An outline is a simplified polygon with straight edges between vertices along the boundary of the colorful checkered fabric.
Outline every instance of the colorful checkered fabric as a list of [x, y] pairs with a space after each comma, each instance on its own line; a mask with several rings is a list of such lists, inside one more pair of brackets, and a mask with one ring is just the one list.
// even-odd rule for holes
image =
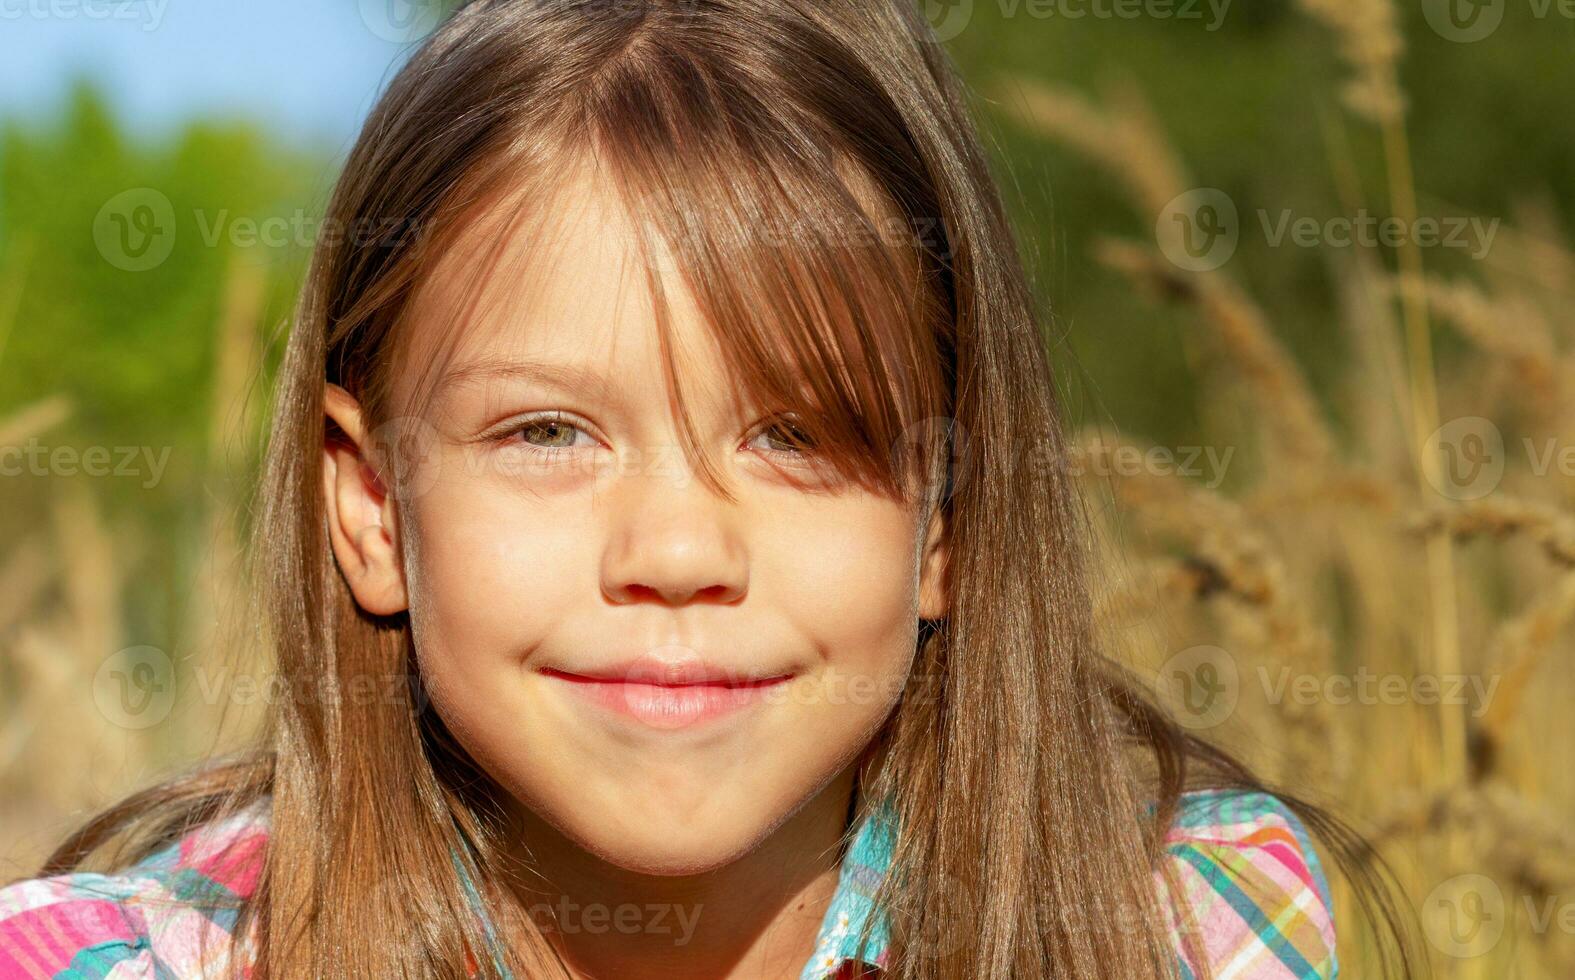
[[[162, 980], [221, 976], [236, 951], [231, 939], [238, 911], [256, 883], [267, 835], [266, 799], [253, 810], [204, 827], [116, 875], [78, 873], [22, 881], [0, 889], [0, 980], [64, 977], [73, 980]], [[1159, 871], [1155, 883], [1167, 900], [1181, 978], [1192, 980], [1202, 972], [1189, 947], [1206, 960], [1215, 980], [1308, 980], [1337, 976], [1330, 897], [1327, 883], [1304, 826], [1280, 801], [1263, 793], [1188, 793], [1166, 843], [1174, 891]], [[870, 900], [889, 863], [893, 838], [889, 822], [869, 818], [856, 830], [839, 871], [839, 883], [823, 921], [816, 950], [801, 972], [804, 980], [877, 977], [887, 958], [888, 931], [878, 919], [862, 959], [854, 959], [853, 943], [863, 922], [875, 913]]]
[[[1175, 889], [1166, 883], [1164, 872], [1157, 869], [1154, 879], [1170, 915], [1170, 927], [1181, 980], [1192, 980], [1203, 975], [1198, 959], [1206, 960], [1215, 980], [1333, 980], [1337, 975], [1332, 907], [1327, 881], [1304, 825], [1279, 799], [1262, 793], [1211, 791], [1185, 794], [1167, 840], [1166, 855]], [[871, 900], [889, 862], [893, 840], [889, 823], [870, 819], [859, 829], [842, 864], [839, 885], [821, 927], [818, 949], [801, 974], [801, 980], [830, 980], [858, 976], [857, 968], [886, 965], [888, 929], [878, 918], [863, 956], [855, 959], [858, 932], [874, 912]]]

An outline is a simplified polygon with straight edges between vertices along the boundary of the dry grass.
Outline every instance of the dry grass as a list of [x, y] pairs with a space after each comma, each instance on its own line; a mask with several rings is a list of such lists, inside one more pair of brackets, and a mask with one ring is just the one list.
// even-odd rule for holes
[[[1399, 249], [1390, 274], [1372, 249], [1330, 250], [1349, 358], [1336, 399], [1351, 437], [1336, 439], [1299, 368], [1277, 341], [1263, 310], [1228, 270], [1184, 272], [1150, 242], [1104, 241], [1096, 251], [1102, 262], [1153, 299], [1191, 309], [1205, 399], [1233, 404], [1198, 440], [1219, 450], [1240, 447], [1227, 495], [1180, 475], [1093, 464], [1124, 443], [1110, 431], [1084, 433], [1080, 444], [1109, 579], [1099, 607], [1102, 622], [1185, 718], [1168, 660], [1202, 643], [1223, 648], [1237, 671], [1235, 711], [1210, 732], [1247, 755], [1264, 773], [1332, 803], [1375, 837], [1400, 872], [1423, 926], [1433, 977], [1552, 978], [1575, 974], [1575, 937], [1567, 922], [1575, 904], [1575, 723], [1567, 706], [1575, 692], [1571, 621], [1575, 616], [1575, 480], [1545, 455], [1575, 434], [1575, 262], [1550, 213], [1529, 202], [1476, 277], [1456, 281], [1425, 274], [1420, 249]], [[1192, 185], [1148, 110], [1127, 90], [1096, 104], [1073, 91], [1009, 77], [994, 95], [1021, 123], [1105, 164], [1148, 220]], [[1391, 215], [1416, 214], [1395, 63], [1402, 49], [1388, 2], [1304, 2], [1306, 10], [1332, 27], [1356, 77], [1343, 95], [1359, 125], [1372, 123], [1385, 145]], [[1492, 493], [1458, 500], [1430, 437], [1443, 421], [1469, 416], [1489, 419], [1504, 434], [1506, 470]], [[1353, 214], [1360, 203], [1338, 126], [1326, 126], [1345, 204]], [[1369, 975], [1373, 960], [1347, 917], [1341, 959], [1349, 976]], [[1432, 349], [1434, 322], [1470, 345], [1470, 356], [1437, 366]], [[1478, 907], [1505, 928], [1496, 943], [1486, 921], [1475, 946], [1453, 946], [1449, 928], [1471, 926]], [[1413, 679], [1463, 683], [1464, 704], [1441, 704]], [[1287, 676], [1308, 678], [1306, 699], [1279, 685]], [[1374, 678], [1369, 698], [1347, 697], [1364, 673]], [[1405, 688], [1390, 699], [1380, 694], [1379, 676]], [[1353, 904], [1343, 888], [1335, 897], [1343, 915]]]

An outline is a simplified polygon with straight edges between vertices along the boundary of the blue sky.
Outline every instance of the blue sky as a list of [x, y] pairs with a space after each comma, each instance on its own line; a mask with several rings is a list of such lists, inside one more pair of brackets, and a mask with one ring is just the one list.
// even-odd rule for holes
[[125, 125], [156, 137], [197, 116], [242, 116], [266, 125], [275, 138], [308, 145], [347, 147], [386, 79], [436, 17], [429, 0], [219, 0], [0, 0], [0, 117], [40, 118], [54, 113], [73, 76], [86, 75], [98, 81]]

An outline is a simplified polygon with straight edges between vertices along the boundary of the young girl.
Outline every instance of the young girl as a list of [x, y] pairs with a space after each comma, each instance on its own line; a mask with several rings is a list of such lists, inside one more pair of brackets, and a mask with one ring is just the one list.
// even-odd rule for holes
[[1024, 273], [953, 69], [909, 0], [479, 0], [460, 9], [407, 63], [372, 114], [338, 181], [282, 368], [254, 545], [279, 684], [261, 747], [125, 800], [66, 841], [37, 877], [0, 890], [0, 977], [153, 977], [978, 978], [1335, 977], [1331, 894], [1308, 828], [1346, 865], [1361, 845], [1316, 811], [1265, 791], [1226, 757], [1180, 732], [1094, 648], [1076, 503], [1064, 468], [1029, 463], [1063, 451], [1047, 356]]

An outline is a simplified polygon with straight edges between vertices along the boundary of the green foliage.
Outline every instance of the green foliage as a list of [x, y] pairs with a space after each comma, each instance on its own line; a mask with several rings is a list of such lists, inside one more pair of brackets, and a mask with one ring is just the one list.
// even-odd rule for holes
[[[1328, 248], [1268, 247], [1259, 226], [1258, 209], [1327, 218], [1345, 213], [1335, 186], [1335, 159], [1323, 121], [1340, 117], [1339, 93], [1347, 73], [1331, 36], [1285, 1], [1233, 1], [1218, 29], [1208, 30], [1207, 3], [1198, 3], [1199, 20], [1099, 17], [1091, 12], [1113, 4], [1071, 0], [1051, 7], [1090, 11], [1080, 19], [1029, 16], [1028, 0], [979, 0], [969, 26], [948, 45], [969, 83], [982, 91], [995, 77], [1020, 76], [1092, 90], [1108, 82], [1131, 81], [1147, 100], [1197, 186], [1220, 187], [1239, 204], [1243, 240], [1230, 267], [1264, 302], [1275, 327], [1324, 392], [1342, 361]], [[1152, 241], [1153, 229], [1135, 222], [1122, 187], [1082, 156], [1012, 124], [998, 105], [979, 99], [1005, 166], [1008, 202], [1020, 219], [1043, 296], [1057, 319], [1057, 351], [1081, 422], [1109, 421], [1166, 444], [1185, 443], [1197, 429], [1197, 393], [1178, 333], [1185, 320], [1158, 314], [1117, 275], [1101, 268], [1090, 255], [1095, 240], [1112, 235]], [[1465, 45], [1444, 39], [1427, 27], [1418, 4], [1399, 4], [1407, 47], [1401, 65], [1422, 214], [1511, 219], [1516, 203], [1544, 195], [1557, 214], [1575, 215], [1575, 126], [1569, 122], [1568, 93], [1575, 90], [1575, 24], [1552, 11], [1539, 20], [1529, 5], [1509, 4], [1504, 22], [1491, 37]], [[1384, 163], [1376, 132], [1348, 119], [1341, 122], [1368, 210], [1386, 215]], [[1461, 271], [1458, 251], [1434, 249], [1427, 259], [1436, 271]]]
[[[135, 635], [165, 638], [179, 614], [180, 542], [197, 541], [205, 503], [228, 498], [228, 485], [250, 465], [242, 448], [220, 445], [218, 458], [209, 449], [214, 416], [237, 410], [244, 391], [214, 391], [216, 344], [231, 268], [238, 263], [261, 264], [268, 280], [267, 320], [255, 324], [259, 346], [287, 313], [305, 253], [299, 245], [241, 248], [232, 244], [231, 223], [242, 216], [257, 220], [311, 208], [312, 184], [321, 182], [326, 163], [281, 150], [270, 136], [242, 123], [194, 122], [171, 140], [150, 144], [125, 131], [109, 113], [106, 99], [86, 82], [77, 82], [59, 118], [44, 126], [8, 121], [0, 134], [0, 290], [0, 314], [15, 304], [15, 318], [0, 354], [0, 419], [52, 396], [65, 396], [72, 409], [66, 420], [34, 437], [44, 452], [105, 447], [111, 473], [92, 480], [91, 490], [113, 524], [152, 529], [159, 542], [144, 542], [132, 567], [119, 570], [135, 595], [127, 606], [146, 618]], [[149, 188], [168, 199], [175, 214], [174, 245], [165, 261], [145, 271], [128, 271], [109, 262], [94, 237], [95, 220], [108, 201], [132, 188]], [[0, 540], [17, 541], [43, 524], [65, 481], [82, 478], [80, 460], [67, 468], [0, 479]], [[133, 449], [142, 454], [133, 465], [121, 466]], [[167, 461], [156, 470], [149, 457]]]
[[[179, 540], [198, 512], [191, 504], [226, 492], [217, 484], [249, 464], [245, 458], [212, 458], [209, 435], [216, 414], [234, 410], [244, 392], [213, 390], [216, 336], [234, 263], [261, 264], [268, 277], [266, 308], [256, 327], [259, 345], [288, 317], [307, 253], [310, 227], [331, 181], [331, 158], [286, 148], [278, 136], [241, 122], [195, 121], [173, 137], [149, 141], [125, 130], [88, 82], [76, 82], [61, 115], [47, 124], [0, 123], [0, 285], [19, 282], [14, 324], [0, 351], [0, 419], [49, 395], [68, 395], [73, 415], [42, 440], [51, 445], [170, 448], [167, 470], [155, 487], [136, 479], [99, 481], [94, 491], [106, 507]], [[969, 26], [947, 45], [970, 83], [981, 89], [1013, 73], [1092, 89], [1105, 80], [1130, 79], [1144, 93], [1198, 185], [1222, 188], [1241, 205], [1244, 234], [1232, 271], [1252, 282], [1278, 332], [1323, 387], [1341, 359], [1327, 250], [1268, 246], [1256, 228], [1258, 209], [1327, 217], [1342, 213], [1325, 119], [1339, 119], [1337, 94], [1346, 72], [1325, 32], [1284, 2], [1233, 3], [1216, 31], [1203, 20], [1032, 17], [1024, 0], [979, 0]], [[979, 101], [1039, 290], [1054, 314], [1053, 339], [1074, 423], [1112, 420], [1138, 435], [1180, 445], [1200, 428], [1184, 318], [1155, 310], [1089, 256], [1100, 236], [1151, 237], [1110, 176], [1063, 147], [1015, 126], [986, 99]], [[1492, 39], [1460, 45], [1431, 34], [1413, 5], [1406, 5], [1404, 79], [1422, 211], [1509, 218], [1517, 198], [1543, 193], [1561, 214], [1575, 213], [1575, 128], [1568, 123], [1567, 94], [1575, 89], [1570, 26], [1555, 16], [1535, 21], [1518, 6]], [[132, 188], [150, 188], [167, 198], [174, 211], [175, 244], [167, 260], [146, 271], [126, 271], [107, 260], [94, 237], [94, 221], [109, 200]], [[0, 537], [11, 541], [37, 523], [58, 477], [5, 482]], [[1343, 125], [1366, 206], [1383, 213], [1383, 162], [1376, 135], [1347, 119]], [[133, 580], [151, 593], [175, 588], [179, 559], [148, 546]], [[243, 244], [235, 222], [283, 219], [293, 240], [277, 246]]]

